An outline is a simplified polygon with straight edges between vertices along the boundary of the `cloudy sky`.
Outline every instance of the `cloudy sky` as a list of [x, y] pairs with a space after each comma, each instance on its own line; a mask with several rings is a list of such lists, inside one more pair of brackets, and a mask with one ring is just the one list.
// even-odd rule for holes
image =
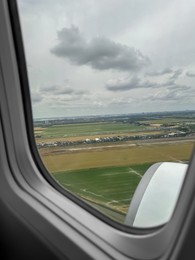
[[195, 0], [189, 0], [78, 0], [18, 0], [24, 42], [34, 117], [39, 118], [52, 117], [131, 113], [165, 111], [195, 109], [195, 36], [194, 32], [195, 24]]

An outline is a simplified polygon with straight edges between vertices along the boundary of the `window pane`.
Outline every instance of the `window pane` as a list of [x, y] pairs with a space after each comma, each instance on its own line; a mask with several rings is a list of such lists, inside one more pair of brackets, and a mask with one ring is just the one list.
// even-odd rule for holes
[[154, 0], [145, 1], [121, 0], [92, 1], [86, 0], [78, 1], [72, 0], [42, 1], [19, 0], [18, 3], [24, 42], [34, 119], [34, 131], [37, 147], [45, 166], [59, 184], [75, 195], [111, 218], [123, 224], [144, 227], [161, 225], [170, 219], [184, 179], [194, 143], [195, 129], [195, 94], [194, 90], [195, 78], [195, 39], [194, 35], [195, 17], [195, 2], [190, 0], [186, 6], [186, 1]]

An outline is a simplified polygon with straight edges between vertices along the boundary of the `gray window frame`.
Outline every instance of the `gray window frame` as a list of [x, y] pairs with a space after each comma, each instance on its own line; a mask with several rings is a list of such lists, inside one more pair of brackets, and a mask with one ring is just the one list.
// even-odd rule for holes
[[32, 153], [29, 142], [21, 86], [21, 81], [18, 68], [18, 62], [15, 50], [9, 10], [8, 1], [2, 0], [0, 3], [0, 31], [1, 35], [0, 46], [0, 135], [0, 153], [1, 167], [0, 196], [18, 216], [28, 222], [34, 232], [44, 240], [46, 244], [50, 245], [59, 257], [67, 257], [71, 259], [172, 259], [176, 259], [181, 249], [181, 245], [185, 238], [187, 230], [192, 220], [195, 206], [194, 198], [195, 188], [195, 156], [191, 157], [191, 162], [187, 174], [176, 208], [170, 221], [166, 225], [150, 230], [129, 229], [125, 227], [117, 229], [110, 219], [110, 224], [97, 217], [64, 195], [45, 180]]

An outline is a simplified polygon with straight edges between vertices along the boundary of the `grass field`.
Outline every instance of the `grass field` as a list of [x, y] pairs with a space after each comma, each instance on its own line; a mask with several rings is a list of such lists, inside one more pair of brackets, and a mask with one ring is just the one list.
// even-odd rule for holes
[[117, 167], [103, 167], [91, 169], [80, 170], [70, 171], [55, 173], [54, 178], [62, 185], [70, 191], [88, 201], [114, 210], [125, 214], [127, 212], [131, 199], [138, 184], [144, 174], [151, 164], [140, 164], [138, 165], [125, 166]]
[[53, 126], [47, 127], [43, 129], [35, 129], [35, 133], [36, 135], [36, 131], [43, 136], [41, 137], [44, 138], [49, 138], [53, 137], [57, 138], [59, 137], [78, 136], [84, 136], [82, 135], [89, 136], [99, 134], [103, 134], [122, 133], [126, 133], [134, 131], [142, 131], [148, 128], [143, 126], [139, 126], [132, 124], [125, 123], [101, 122], [99, 123], [92, 123], [74, 124], [70, 124], [59, 126]]
[[56, 151], [51, 149], [40, 149], [40, 153], [43, 161], [47, 168], [51, 173], [63, 171], [75, 170], [104, 167], [119, 166], [123, 166], [156, 162], [167, 161], [186, 161], [190, 158], [194, 143], [189, 141], [187, 142], [174, 142], [151, 144], [153, 143], [140, 144], [133, 146], [130, 145], [116, 146], [115, 145], [107, 147], [106, 146], [92, 147], [80, 149], [74, 148], [69, 149], [60, 151]]
[[[139, 132], [148, 131], [152, 128], [149, 126], [137, 125], [132, 123], [110, 122], [99, 122], [97, 123], [87, 123], [60, 125], [56, 125], [45, 127], [35, 127], [34, 132], [36, 133], [34, 134], [39, 134], [44, 138], [53, 138], [66, 137], [75, 136], [79, 137], [84, 136], [101, 135], [106, 134], [122, 134], [134, 132]], [[154, 126], [159, 124], [159, 126], [162, 124], [173, 124], [177, 125], [177, 123], [191, 123], [195, 124], [195, 120], [194, 118], [190, 119], [180, 118], [163, 118], [161, 119], [153, 119], [141, 121], [138, 123], [143, 123], [150, 124]]]

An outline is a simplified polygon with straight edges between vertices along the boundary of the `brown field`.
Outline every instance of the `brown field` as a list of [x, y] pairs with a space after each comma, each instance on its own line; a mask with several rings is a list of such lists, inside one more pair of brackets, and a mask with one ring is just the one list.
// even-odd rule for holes
[[46, 129], [42, 127], [34, 127], [34, 131], [42, 131]]
[[42, 134], [43, 130], [37, 130], [33, 133], [36, 135], [38, 135]]
[[150, 124], [150, 126], [159, 128], [160, 126], [161, 128], [162, 124], [157, 124], [153, 123], [155, 124]]
[[95, 147], [72, 147], [67, 149], [56, 151], [56, 149], [49, 148], [45, 149], [40, 149], [40, 154], [45, 165], [49, 171], [54, 173], [67, 170], [71, 170], [92, 168], [112, 166], [121, 166], [146, 163], [152, 162], [171, 161], [184, 161], [189, 160], [191, 155], [194, 144], [194, 142], [190, 141], [186, 141], [184, 142], [175, 142], [149, 143], [151, 142], [125, 145], [117, 145], [113, 144], [105, 146], [103, 145]]

